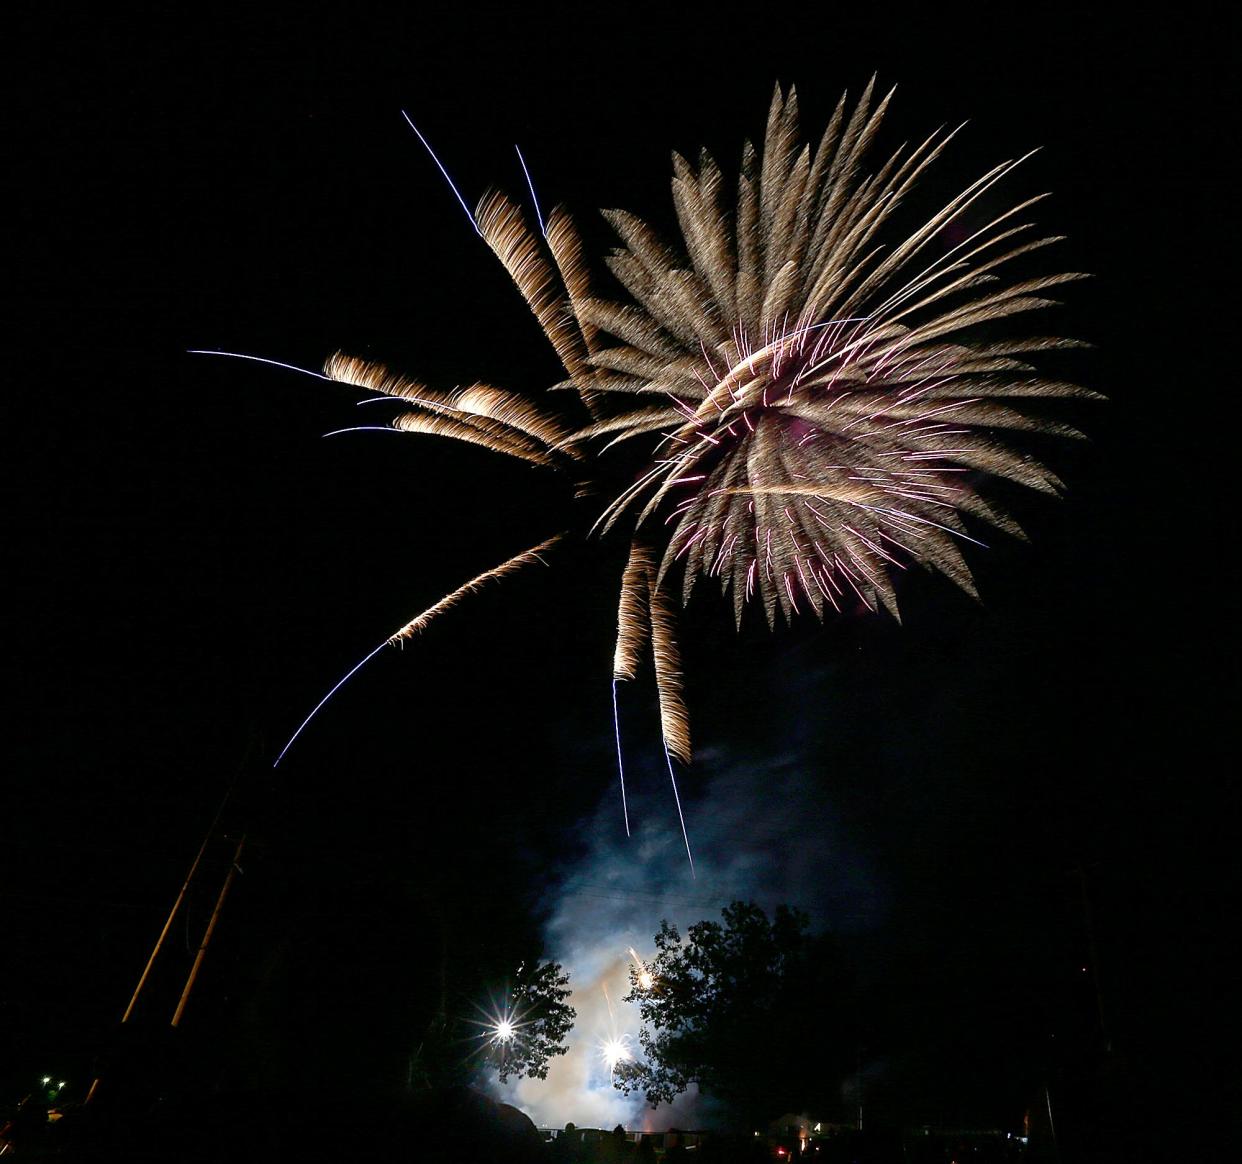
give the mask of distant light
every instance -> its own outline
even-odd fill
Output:
[[[46,1085],[51,1082],[51,1076],[43,1076],[42,1079],[42,1085]]]
[[[66,1086],[66,1082],[65,1081],[61,1081],[58,1085],[58,1089],[62,1089]]]

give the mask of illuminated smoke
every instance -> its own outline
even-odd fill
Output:
[[[666,918],[684,932],[695,921],[719,918],[721,908],[736,899],[753,900],[770,912],[779,904],[795,905],[811,914],[813,928],[856,929],[878,923],[884,906],[871,874],[840,838],[832,805],[802,761],[799,753],[760,761],[701,752],[696,789],[682,791],[696,834],[697,880],[687,868],[678,817],[669,811],[662,755],[634,754],[630,763],[630,840],[617,820],[615,787],[611,786],[581,831],[593,840],[585,858],[562,872],[545,893],[558,903],[545,929],[546,952],[569,970],[577,1018],[566,1055],[553,1060],[546,1080],[525,1079],[495,1090],[506,1101],[521,1107],[542,1127],[562,1127],[568,1120],[585,1127],[661,1130],[702,1126],[712,1121],[710,1101],[691,1092],[653,1111],[640,1095],[625,1096],[612,1087],[612,1070],[625,1054],[640,1058],[638,1006],[622,1001],[630,989],[630,968],[643,975],[661,919]]]

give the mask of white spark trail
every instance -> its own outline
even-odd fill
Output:
[[[389,645],[390,639],[385,639],[349,670],[326,694],[306,717],[286,743],[273,763],[273,768],[278,766],[292,745],[306,727],[319,711],[346,682],[379,652]]]
[[[470,221],[473,228],[480,237],[484,237],[472,213],[456,185],[424,136],[406,112],[402,110],[402,116],[419,139],[438,168]]]
[[[664,750],[681,828],[691,871],[692,879],[697,880],[689,839],[674,772],[670,753],[666,747]]]
[[[612,681],[612,694],[618,769],[620,784],[624,823],[627,837],[631,835],[626,796],[626,790],[622,755],[621,736],[620,732],[617,687],[618,681],[615,677]]]
[[[537,195],[530,172],[519,147],[515,144],[515,149],[529,188],[536,216],[539,223],[541,236],[547,238],[545,222],[540,207]]]
[[[371,431],[388,432],[401,434],[401,430],[389,426],[375,425],[370,426],[353,426],[330,431],[321,435],[324,438],[345,433]]]
[[[332,378],[315,371],[272,359],[249,354],[232,352],[215,349],[188,349],[186,354],[198,354],[212,356],[217,356],[252,361],[296,372],[326,381],[333,382]]]

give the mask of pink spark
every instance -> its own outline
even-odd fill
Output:
[[[789,579],[789,574],[787,570],[783,575],[783,580],[792,606],[795,613],[799,612]]]

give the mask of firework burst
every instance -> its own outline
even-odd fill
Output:
[[[589,420],[576,424],[525,398],[485,384],[442,393],[367,362],[336,354],[325,364],[324,377],[380,393],[403,406],[391,429],[463,440],[544,467],[590,473],[605,449],[623,442],[641,450],[646,466],[611,495],[593,529],[630,541],[621,585],[613,679],[632,680],[648,652],[654,665],[666,753],[685,763],[692,757],[675,618],[699,578],[715,579],[731,598],[737,623],[752,601],[768,620],[865,608],[897,614],[893,577],[913,564],[939,571],[972,596],[976,591],[961,547],[981,525],[1022,536],[1017,523],[987,495],[987,480],[1000,477],[1049,494],[1060,490],[1056,476],[1001,434],[1081,434],[1030,409],[1042,399],[1095,396],[1074,384],[1042,376],[1028,360],[1033,353],[1080,344],[1055,337],[998,338],[997,324],[1052,305],[1048,291],[1082,276],[1073,272],[1012,277],[1010,264],[1058,240],[1038,234],[1026,216],[1043,195],[978,217],[996,187],[1024,158],[998,163],[907,232],[896,232],[893,217],[956,133],[939,131],[873,165],[867,159],[892,94],[877,100],[872,83],[852,108],[843,96],[816,147],[800,143],[795,93],[774,92],[761,150],[746,144],[735,186],[705,151],[694,164],[674,154],[673,198],[682,238],[672,247],[632,213],[605,211],[621,242],[605,262],[626,296],[614,300],[595,293],[576,227],[558,207],[532,231],[517,204],[498,192],[485,197],[470,220],[511,276],[562,363],[568,378],[553,388],[574,390]],[[392,643],[411,634],[475,585],[476,579],[395,634]],[[480,578],[516,570],[548,542]]]
[[[654,976],[648,965],[638,954],[633,947],[629,947],[628,952],[633,963],[630,974],[631,986],[644,991],[651,991],[655,984]]]

